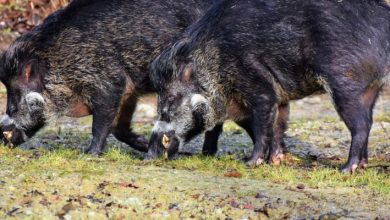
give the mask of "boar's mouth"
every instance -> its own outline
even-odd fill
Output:
[[[4,143],[4,144],[9,146],[10,147],[15,147],[25,142],[30,138],[36,134],[44,125],[45,124],[40,123],[39,124],[28,130],[20,129],[14,126],[10,127],[9,126],[1,129],[1,133],[0,138]]]
[[[163,156],[166,159],[172,159],[172,157],[176,154],[179,149],[180,142],[176,136],[171,134],[163,134],[161,141]]]
[[[3,139],[4,144],[10,147],[14,147],[21,144],[25,142],[25,137],[24,133],[17,129],[14,129],[9,131],[2,131],[2,137],[3,135],[2,141]]]

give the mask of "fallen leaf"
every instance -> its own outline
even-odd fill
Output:
[[[302,190],[305,189],[305,185],[303,184],[298,184],[297,186],[297,190],[298,189]]]
[[[31,196],[27,196],[25,197],[21,200],[19,204],[23,206],[24,205],[30,205],[32,202],[32,197]]]
[[[237,171],[233,170],[235,171],[230,171],[225,173],[224,176],[227,177],[231,177],[238,178],[242,177],[242,174]]]
[[[136,183],[130,182],[122,182],[117,184],[121,187],[132,188],[138,189],[140,187],[135,184]]]
[[[170,210],[179,208],[179,205],[176,203],[171,203],[170,205],[169,203],[168,209]]]
[[[239,208],[240,205],[239,204],[236,200],[233,199],[229,201],[230,206],[234,207],[235,208]]]
[[[29,194],[31,194],[33,196],[41,196],[45,195],[41,192],[35,189],[35,190],[30,191]]]
[[[61,200],[61,197],[58,195],[53,195],[48,197],[49,202],[57,202]]]
[[[248,203],[249,204],[244,204],[243,208],[245,209],[254,210],[255,208],[253,205]]]
[[[42,199],[39,203],[44,206],[47,207],[52,204],[46,199],[48,198],[43,198],[45,199]]]
[[[105,187],[109,185],[109,182],[108,181],[104,181],[100,183],[99,183],[97,187],[98,190],[101,191],[105,189]]]
[[[255,196],[255,198],[259,199],[264,198],[269,198],[269,197],[260,193],[257,193]]]
[[[198,199],[200,196],[200,194],[195,194],[193,195],[192,196],[193,199]]]
[[[58,213],[57,211],[56,216],[58,216],[60,219],[64,219],[64,216],[69,212],[76,209],[76,208],[71,201],[70,203],[68,203],[62,207],[62,208]]]

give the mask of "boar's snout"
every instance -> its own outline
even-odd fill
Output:
[[[164,132],[153,132],[149,143],[149,148],[148,157],[149,159],[153,159],[162,156],[166,159],[171,159],[178,152],[180,143],[178,137],[176,137],[175,132],[176,131],[170,130],[172,131]]]

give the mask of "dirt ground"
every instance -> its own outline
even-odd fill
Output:
[[[108,143],[109,149],[106,155],[101,158],[94,158],[80,153],[80,149],[88,146],[90,140],[91,117],[79,119],[63,118],[51,124],[32,139],[17,149],[10,149],[0,145],[0,218],[19,219],[144,219],[337,219],[390,219],[390,97],[390,89],[386,88],[377,104],[375,110],[375,120],[369,142],[370,164],[366,171],[350,175],[340,174],[336,168],[346,160],[348,154],[350,135],[344,124],[340,121],[327,95],[319,95],[292,102],[289,126],[285,139],[287,147],[287,161],[280,167],[272,167],[265,165],[255,169],[246,169],[241,160],[251,152],[252,144],[247,135],[232,123],[227,123],[219,143],[219,150],[217,158],[207,158],[200,156],[203,136],[197,138],[180,150],[180,157],[172,161],[143,161],[143,154],[136,151],[110,137]],[[144,135],[149,135],[155,116],[155,96],[149,95],[141,99],[133,122],[135,131]],[[6,103],[5,89],[0,86],[0,113],[4,114]]]

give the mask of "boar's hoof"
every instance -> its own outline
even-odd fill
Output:
[[[341,172],[347,174],[353,174],[356,170],[358,168],[358,164],[346,164],[348,165],[344,165],[341,169]]]
[[[283,153],[279,153],[279,154],[271,156],[269,162],[270,165],[278,166],[281,165],[282,162],[284,158],[284,154]]]
[[[104,153],[103,152],[95,148],[91,147],[90,147],[86,149],[85,148],[84,153],[89,154],[93,156],[100,156]]]
[[[245,165],[250,168],[254,168],[262,164],[264,160],[261,158],[252,158],[245,162]]]
[[[361,159],[363,160],[360,160],[358,167],[360,169],[365,169],[368,165],[368,161],[365,159]]]

